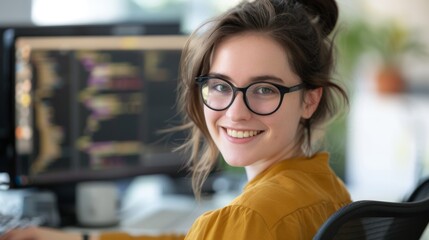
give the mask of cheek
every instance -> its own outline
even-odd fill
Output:
[[[292,134],[297,127],[297,122],[296,118],[293,118],[289,116],[285,116],[276,121],[270,122],[266,122],[266,124],[272,128],[277,139],[278,138],[282,138],[283,136]]]
[[[209,111],[205,106],[203,109],[204,117],[207,125],[208,124],[209,124],[211,117],[212,119],[211,113],[210,109]]]
[[[291,138],[295,136],[301,120],[302,112],[302,106],[297,102],[287,106],[283,106],[279,110],[278,115],[276,115],[266,121],[267,126],[272,126],[274,130],[275,138],[281,139],[286,137]]]
[[[210,133],[213,134],[213,132],[215,128],[217,119],[219,118],[219,113],[210,109],[209,109],[206,107],[204,107],[204,116],[207,127]]]
[[[286,146],[288,146],[297,141],[298,130],[299,122],[300,121],[295,118],[286,117],[281,120],[283,121],[278,121],[273,127],[271,130],[272,134],[271,136],[273,141],[273,145],[284,148]]]

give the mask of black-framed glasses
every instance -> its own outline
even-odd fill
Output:
[[[289,87],[265,81],[252,83],[247,86],[242,88],[236,87],[230,82],[222,78],[210,76],[200,76],[195,79],[197,84],[199,85],[200,93],[204,104],[209,108],[216,111],[221,111],[225,110],[231,106],[236,96],[239,91],[243,93],[243,99],[248,109],[252,112],[259,115],[270,115],[277,111],[281,105],[283,100],[284,94],[300,90],[304,88],[304,84],[302,83]]]

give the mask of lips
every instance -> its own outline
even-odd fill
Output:
[[[260,134],[263,131],[253,130],[242,130],[226,129],[227,135],[236,138],[249,138]]]

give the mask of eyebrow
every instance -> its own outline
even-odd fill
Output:
[[[284,83],[283,79],[280,78],[273,75],[262,75],[258,76],[252,77],[250,79],[250,82],[254,82],[267,81],[267,80],[279,83]],[[214,72],[210,72],[208,75],[208,76],[213,77],[215,77],[230,81],[233,80],[232,78],[226,75],[219,73]]]

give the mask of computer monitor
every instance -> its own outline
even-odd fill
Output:
[[[5,71],[2,76],[0,89],[6,94],[0,100],[7,104],[1,114],[0,131],[3,135],[3,161],[7,161],[12,188],[43,186],[90,180],[115,179],[145,174],[163,173],[171,175],[183,174],[182,170],[186,159],[185,155],[173,151],[185,138],[185,133],[162,134],[161,131],[180,124],[181,119],[176,110],[176,92],[181,51],[187,37],[180,34],[179,24],[158,23],[133,24],[89,26],[24,27],[7,29],[3,34],[3,65]]]
[[[5,157],[6,141],[9,134],[10,128],[6,125],[8,124],[7,119],[6,113],[7,111],[8,105],[6,101],[6,95],[8,92],[7,88],[5,84],[5,75],[4,77],[5,71],[4,72],[5,65],[5,61],[4,61],[6,57],[4,53],[4,44],[3,39],[4,38],[0,37],[0,174],[5,174],[8,169],[7,163]],[[0,36],[2,36],[6,28],[0,27]]]

